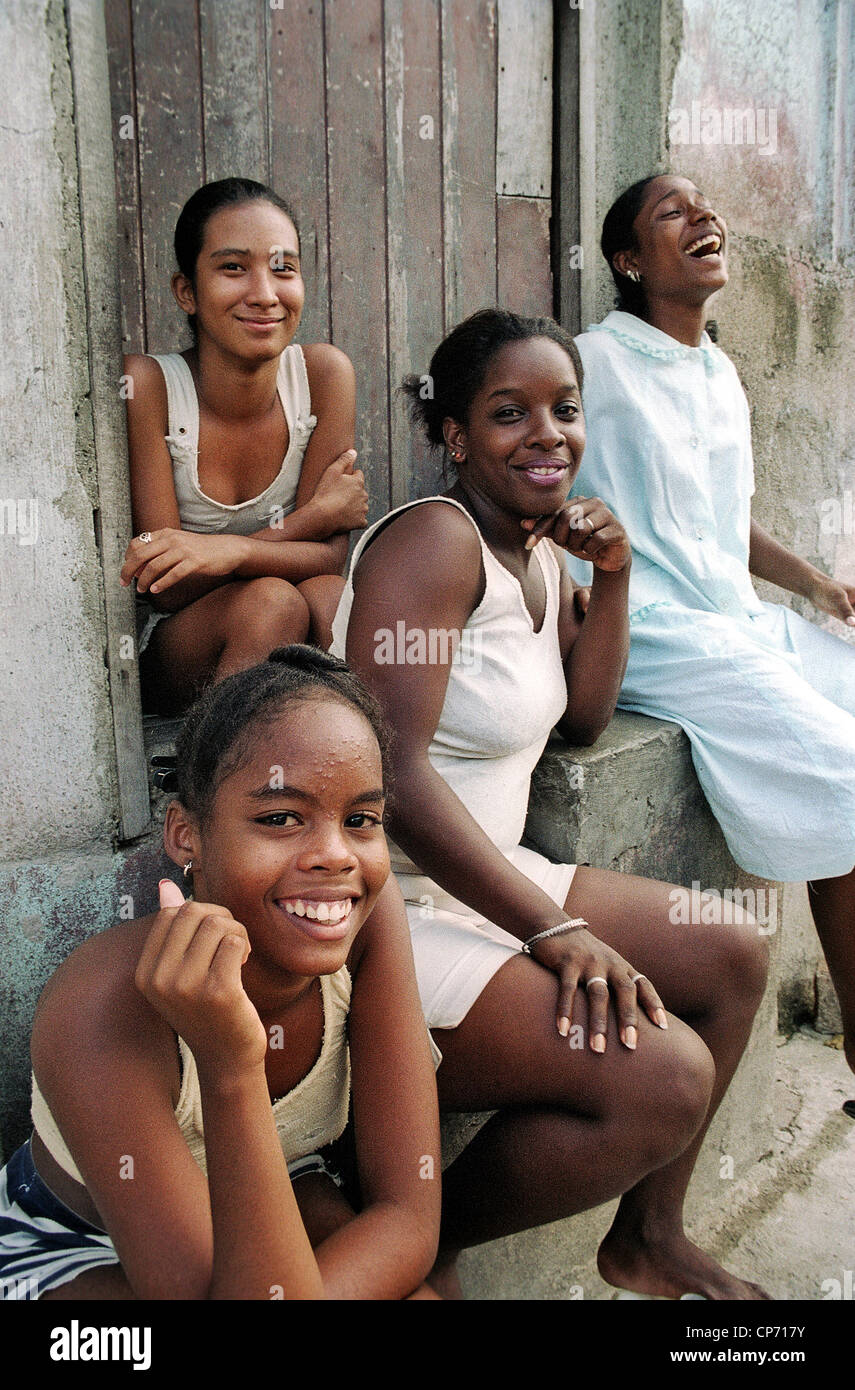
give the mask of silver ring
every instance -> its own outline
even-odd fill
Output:
[[[643,973],[637,973],[632,977],[630,982],[635,985],[638,980],[647,978]]]
[[[145,531],[139,535],[137,539],[142,543],[145,544],[151,543],[152,539],[151,532]]]
[[[592,977],[586,981],[585,985],[586,991],[592,983],[599,982],[605,983],[608,989],[608,980],[603,977]]]

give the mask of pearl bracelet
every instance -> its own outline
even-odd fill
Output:
[[[522,943],[522,952],[530,954],[531,946],[538,941],[557,935],[587,928],[589,925],[585,919],[575,917],[555,926],[537,933]]]

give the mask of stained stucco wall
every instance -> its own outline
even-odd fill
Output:
[[[92,513],[97,509],[80,230],[70,74],[63,6],[51,0],[5,0],[0,10],[0,255],[0,310],[6,346],[0,365],[0,675],[2,693],[0,843],[3,860],[34,858],[110,836],[116,818],[114,753],[104,654],[105,636],[100,566]]]
[[[99,507],[90,398],[89,333],[78,200],[78,171],[65,10],[56,0],[5,0],[0,9],[0,308],[6,350],[0,359],[0,739],[0,1127],[8,1150],[20,1137],[26,1111],[28,1037],[33,1008],[43,980],[83,935],[116,919],[117,911],[112,845],[118,815],[112,714],[109,706],[102,571],[93,515]]]

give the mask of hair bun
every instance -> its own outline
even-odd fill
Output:
[[[267,658],[269,662],[286,665],[298,670],[309,672],[328,671],[349,671],[345,662],[334,656],[308,644],[294,644],[274,649]]]

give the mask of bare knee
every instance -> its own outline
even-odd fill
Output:
[[[319,575],[303,581],[297,586],[308,607],[310,639],[323,649],[328,650],[332,643],[332,625],[345,585],[345,580],[339,575]]]
[[[755,1009],[764,995],[768,975],[769,961],[768,937],[775,923],[758,921],[744,909],[734,906],[730,923],[722,927],[716,934],[716,944],[709,967],[710,978],[715,980],[719,999],[739,1000],[743,1008],[752,1005]]]
[[[698,1132],[708,1112],[716,1077],[714,1060],[703,1040],[688,1027],[671,1017],[667,1038],[654,1038],[647,1029],[639,1038],[637,1057],[641,1066],[634,1093],[639,1112],[636,1128],[637,1141],[651,1168],[659,1166],[684,1150]],[[649,1050],[645,1060],[645,1042]]]
[[[227,640],[244,646],[251,645],[260,649],[260,660],[272,648],[283,643],[304,641],[308,632],[309,612],[305,599],[290,582],[273,576],[266,576],[243,582],[231,598],[227,614]]]

